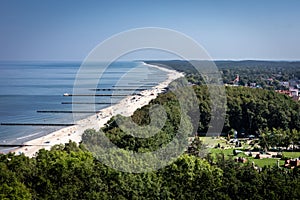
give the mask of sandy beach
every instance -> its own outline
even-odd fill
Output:
[[[185,75],[176,71],[160,67],[155,65],[146,65],[157,68],[168,73],[168,78],[164,81],[160,83],[156,86],[148,90],[143,91],[138,95],[134,95],[128,96],[121,100],[119,103],[103,109],[99,111],[99,113],[93,115],[87,118],[77,121],[75,125],[66,127],[41,137],[25,142],[24,145],[30,145],[19,148],[12,151],[18,154],[24,153],[26,156],[33,157],[39,150],[43,148],[49,150],[53,146],[57,144],[63,144],[68,143],[70,139],[78,144],[81,140],[83,132],[87,129],[93,129],[98,130],[105,125],[110,118],[118,114],[125,116],[131,116],[134,112],[136,110],[148,104],[151,100],[156,98],[158,94],[163,92],[166,87],[173,81]]]

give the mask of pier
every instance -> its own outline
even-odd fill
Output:
[[[104,105],[109,105],[116,104],[118,103],[104,102],[63,102],[60,104],[89,104]]]
[[[0,125],[3,126],[72,126],[77,124],[69,124],[63,123],[59,124],[55,123],[52,124],[48,123],[1,123]]]
[[[121,89],[125,87],[128,89],[132,89],[139,88],[144,89],[145,87],[145,90],[150,88],[150,86],[146,85],[148,86],[144,85],[135,85],[131,84],[133,85],[121,85],[111,86],[114,88],[120,88]]]
[[[49,146],[49,144],[41,145],[34,145],[20,144],[0,144],[0,147],[20,147],[35,146]]]
[[[140,88],[135,88],[137,89],[133,88],[97,88],[95,89],[89,89],[92,91],[143,91],[147,89],[145,88],[146,89]]]
[[[35,112],[40,113],[84,113],[82,114],[88,113],[86,114],[90,113],[94,113],[93,114],[101,112],[99,111],[71,111],[67,110],[69,111],[59,110],[39,110]]]
[[[147,86],[151,87],[152,86],[153,87],[158,85],[158,83],[145,83],[141,85],[143,86]],[[128,85],[136,85],[136,83],[128,83]],[[141,81],[140,80],[140,82],[141,82]]]
[[[125,97],[129,95],[127,94],[70,94],[66,93],[62,96],[95,96],[99,97],[97,96],[104,97],[112,97],[116,96],[121,97]]]

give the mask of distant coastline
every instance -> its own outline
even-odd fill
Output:
[[[43,148],[48,150],[53,146],[57,144],[63,144],[68,142],[71,140],[77,143],[81,142],[81,137],[83,133],[86,129],[99,129],[112,117],[118,114],[126,116],[131,116],[134,112],[137,109],[148,104],[151,100],[156,98],[159,93],[163,92],[166,87],[173,81],[179,78],[184,76],[183,73],[161,67],[143,62],[142,63],[143,65],[161,70],[168,73],[168,78],[157,85],[148,90],[141,91],[141,95],[132,95],[128,96],[123,99],[118,103],[110,106],[103,109],[99,110],[99,113],[93,115],[81,120],[77,121],[75,125],[63,128],[38,138],[28,141],[23,144],[27,146],[14,149],[15,150],[11,150],[17,154],[23,153],[27,156],[31,157],[35,155],[36,152]]]
[[[146,84],[150,81],[142,74],[159,74],[159,77],[155,78],[155,84],[164,80],[167,76],[166,72],[161,73],[156,69],[148,67],[142,67],[143,62],[121,62],[117,61],[111,64],[101,78],[101,82],[96,85],[86,84],[84,94],[109,94],[106,96],[97,96],[93,102],[90,98],[83,97],[81,100],[73,102],[71,97],[63,96],[64,93],[73,94],[74,81],[81,65],[81,62],[41,62],[37,61],[17,62],[6,62],[0,61],[0,134],[0,152],[7,151],[7,145],[18,145],[30,140],[40,137],[60,129],[64,126],[41,126],[44,124],[73,124],[74,122],[87,117],[93,113],[88,113],[91,109],[96,111],[118,102],[123,97],[112,98],[108,95],[117,93],[124,94],[130,94],[132,90],[137,93],[142,90],[150,88],[155,85]],[[124,85],[130,84],[130,90],[125,90],[121,87],[122,91],[111,91],[105,90],[97,92],[91,90],[94,88],[109,88],[118,83],[120,79]],[[76,120],[72,111],[74,106],[81,108],[74,110],[85,111],[76,113]],[[98,77],[91,77],[91,81],[98,81]],[[143,85],[141,88],[135,91],[135,87]],[[97,70],[97,66],[91,70]],[[33,124],[36,126],[29,126]]]

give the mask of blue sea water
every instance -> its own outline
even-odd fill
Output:
[[[67,104],[73,101],[72,96],[64,96],[65,93],[72,94],[75,78],[82,63],[76,62],[0,62],[0,123],[46,123],[51,124],[60,123],[74,123],[77,119],[74,118],[72,113],[40,113],[36,111],[72,111],[72,104]],[[166,73],[156,68],[150,67],[140,62],[117,62],[110,64],[101,77],[91,76],[83,83],[82,90],[85,94],[111,94],[111,91],[93,91],[95,85],[91,84],[95,78],[99,81],[96,87],[99,88],[150,88],[154,85],[166,79]],[[53,131],[62,127],[42,126],[14,126],[0,125],[0,144],[20,144],[24,142],[41,136]],[[101,103],[116,103],[123,97],[95,97],[94,102]],[[97,74],[97,70],[102,67],[101,63],[92,67],[90,73],[93,75]],[[95,104],[95,109],[98,110],[111,105],[107,104]],[[85,100],[86,97],[79,97],[80,102],[90,103],[90,97]],[[119,91],[118,94],[131,94],[139,91]],[[82,105],[80,110],[89,109],[91,104]],[[81,114],[82,119],[91,114]]]

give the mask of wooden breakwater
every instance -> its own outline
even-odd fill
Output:
[[[0,125],[5,126],[72,126],[77,124],[69,123],[1,123]]]
[[[89,104],[104,105],[109,105],[116,104],[118,103],[104,102],[61,102],[61,104]]]
[[[39,110],[35,112],[40,113],[81,113],[85,114],[86,112],[86,114],[91,113],[98,113],[101,111],[80,111],[64,110]]]

